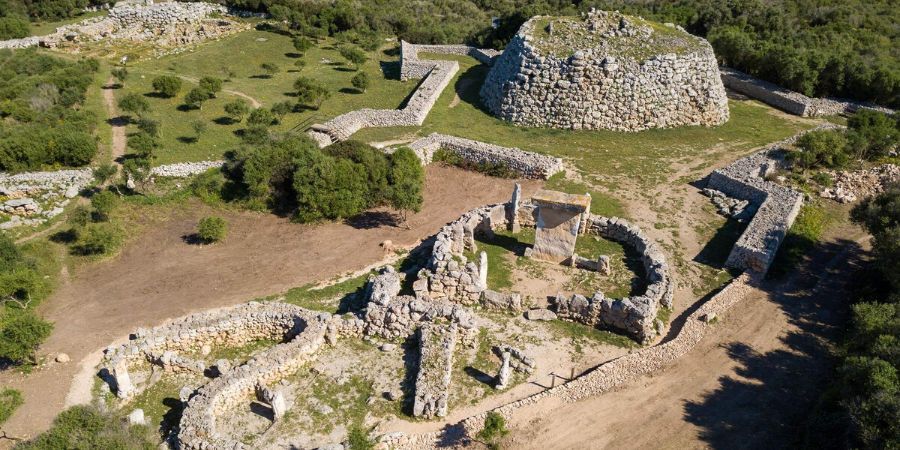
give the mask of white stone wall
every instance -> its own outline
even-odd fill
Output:
[[[546,179],[555,174],[564,170],[562,159],[525,151],[518,148],[505,147],[473,140],[435,133],[431,134],[408,145],[419,157],[423,164],[429,164],[432,160],[434,152],[440,149],[448,150],[465,160],[472,163],[480,163],[501,164],[506,167],[526,178]]]
[[[585,49],[565,58],[542,54],[532,42],[538,17],[527,21],[508,45],[489,73],[481,90],[481,97],[486,107],[499,117],[518,125],[579,130],[584,129],[604,129],[630,131],[691,125],[713,126],[725,123],[729,117],[727,98],[711,46],[704,40],[686,35],[686,39],[696,39],[698,50],[685,54],[661,54],[642,60],[609,56],[593,49]]]

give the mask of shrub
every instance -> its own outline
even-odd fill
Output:
[[[320,153],[310,153],[311,158],[305,161],[298,161],[294,174],[293,186],[297,196],[297,211],[294,217],[301,222],[310,222],[325,219],[331,220],[351,217],[363,211],[366,206],[367,181],[363,166],[346,159],[331,157]]]
[[[363,142],[351,140],[347,140],[333,144],[325,148],[324,152],[333,157],[348,159],[363,166],[368,180],[367,189],[364,194],[367,198],[366,207],[373,207],[388,203],[391,195],[390,179],[391,161],[385,153]]]
[[[158,138],[160,134],[159,129],[160,125],[159,121],[154,120],[146,118],[142,118],[137,121],[137,126],[139,130],[144,132],[150,136],[154,138]]]
[[[260,126],[267,127],[271,125],[276,121],[276,117],[272,113],[271,111],[265,108],[257,108],[251,112],[247,120],[247,124],[251,126]]]
[[[129,74],[126,68],[122,67],[123,68],[115,68],[111,70],[111,74],[117,81],[119,85],[123,85],[127,79]]]
[[[237,99],[228,103],[224,105],[224,110],[231,119],[236,122],[241,122],[246,115],[251,111],[250,107],[247,102],[241,99]]]
[[[833,180],[831,176],[827,173],[823,172],[817,172],[812,176],[812,180],[818,184],[825,187],[829,187],[833,185]]]
[[[84,255],[107,255],[113,253],[121,244],[123,240],[122,232],[119,228],[112,224],[106,223],[98,223],[96,224],[88,224],[81,232],[77,242],[72,249],[74,253]]]
[[[13,413],[23,402],[22,396],[20,392],[14,389],[7,388],[0,391],[0,425],[1,425],[12,416]]]
[[[518,178],[518,173],[501,163],[478,162],[478,163],[468,161],[452,151],[444,149],[438,149],[433,155],[432,160],[447,165],[456,166],[468,170],[476,171],[486,175],[501,178]]]
[[[135,93],[128,93],[118,101],[118,107],[123,111],[130,114],[140,116],[149,111],[150,110],[150,106],[147,100],[142,95]]]
[[[125,422],[109,413],[105,413],[92,406],[74,406],[64,411],[57,416],[50,429],[31,440],[20,444],[14,447],[18,450],[91,449],[110,449],[153,450],[157,448],[155,440],[146,426],[130,426]]]
[[[276,116],[279,123],[283,121],[284,116],[293,111],[293,106],[291,102],[287,101],[284,101],[273,104],[271,108],[271,112]]]
[[[11,17],[0,17],[0,40],[15,39],[23,38],[30,35],[30,28],[27,20],[17,17]]]
[[[118,203],[119,199],[116,195],[109,191],[102,191],[95,194],[91,197],[91,203],[96,213],[97,220],[102,221],[107,221],[111,212],[114,210]]]
[[[344,45],[339,50],[340,55],[354,65],[354,70],[359,70],[360,66],[366,62],[367,58],[365,52],[357,47],[350,45]]]
[[[420,211],[423,200],[424,171],[418,158],[412,150],[406,147],[402,147],[393,154],[391,160],[391,170],[390,179],[392,187],[391,204],[394,208],[400,210],[405,223],[410,211],[416,212]]]
[[[154,91],[164,97],[171,98],[177,95],[182,86],[182,81],[178,76],[162,75],[153,79],[152,84]]]
[[[227,231],[227,224],[223,218],[215,216],[209,216],[201,219],[198,224],[197,231],[197,235],[201,242],[208,244],[218,242],[225,238]]]
[[[261,63],[260,68],[266,73],[266,77],[270,78],[276,74],[280,71],[280,67],[273,63]]]
[[[359,425],[353,425],[348,432],[348,442],[350,450],[371,450],[375,448],[375,442],[369,438],[369,436],[365,429]]]
[[[790,159],[799,167],[805,169],[820,167],[836,168],[845,166],[849,161],[849,157],[846,152],[847,141],[842,132],[831,130],[820,130],[807,133],[800,137],[796,144],[799,150],[789,153]]]
[[[360,72],[354,76],[351,80],[352,86],[360,91],[365,92],[368,88],[370,83],[368,74],[364,72]]]
[[[497,442],[500,439],[508,433],[506,426],[505,420],[501,414],[491,411],[487,413],[482,430],[478,432],[477,437],[487,444],[491,448],[499,448]]]
[[[293,47],[300,53],[304,53],[311,48],[313,44],[311,40],[303,36],[295,36],[292,40]]]
[[[330,97],[331,93],[325,85],[309,77],[299,77],[294,84],[294,88],[297,92],[298,102],[301,104],[309,104],[313,105],[317,110],[323,101]]]
[[[35,353],[40,345],[50,334],[52,330],[52,325],[38,317],[31,311],[23,311],[12,314],[2,322],[2,329],[0,329],[0,359],[6,359],[17,364],[35,363]]]
[[[141,130],[140,132],[129,135],[127,139],[127,146],[131,149],[140,157],[145,158],[152,156],[153,152],[157,145],[156,140],[149,134]]]
[[[209,98],[214,98],[218,92],[220,92],[222,88],[223,82],[221,79],[214,77],[207,76],[200,79],[198,84],[200,89],[206,92]]]
[[[896,114],[892,117],[880,112],[866,109],[862,109],[851,116],[848,121],[848,135],[849,147],[859,159],[871,159],[886,156],[900,144],[900,114]]]

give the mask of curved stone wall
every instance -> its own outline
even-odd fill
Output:
[[[676,53],[661,45],[658,54],[644,58],[629,57],[629,51],[612,53],[602,46],[594,48],[581,48],[566,56],[553,55],[535,45],[539,25],[549,18],[538,16],[526,22],[510,42],[489,73],[481,90],[481,97],[486,107],[496,115],[517,125],[569,129],[603,129],[630,131],[691,125],[713,126],[723,124],[729,119],[728,103],[713,50],[707,41],[680,31],[680,39],[691,44],[685,51]],[[592,29],[592,17],[588,16],[578,32],[588,34],[601,33],[600,29]],[[648,36],[634,36],[633,47],[640,48],[643,42],[661,31],[649,31]],[[631,24],[624,16],[618,15],[629,27],[654,29]],[[622,39],[622,33],[614,35]]]

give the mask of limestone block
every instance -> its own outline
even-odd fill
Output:
[[[590,196],[569,194],[553,191],[541,190],[531,200],[538,206],[538,215],[535,236],[535,244],[531,252],[531,257],[557,263],[571,259],[574,254],[576,241],[583,219],[583,213],[590,209]]]

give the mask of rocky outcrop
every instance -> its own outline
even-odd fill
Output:
[[[425,165],[431,163],[434,153],[441,149],[449,151],[466,161],[475,164],[484,164],[501,165],[526,178],[533,178],[546,179],[564,169],[562,159],[525,151],[518,148],[504,147],[473,140],[440,134],[433,132],[430,136],[412,142],[409,146]]]
[[[496,115],[517,125],[569,129],[605,129],[629,131],[690,125],[720,125],[729,118],[727,99],[713,51],[708,42],[676,28],[653,25],[638,18],[600,11],[593,11],[581,19],[573,18],[534,17],[523,25],[491,69],[481,90],[481,97],[486,107]]]
[[[0,205],[0,219],[8,219],[0,222],[0,230],[25,225],[36,226],[62,213],[64,207],[86,187],[93,179],[91,169],[76,169],[50,172],[31,172],[15,174],[8,174],[0,172],[0,196],[8,197]]]
[[[832,178],[833,186],[825,189],[819,193],[820,197],[831,199],[843,203],[850,203],[879,194],[890,184],[900,183],[900,166],[892,164],[885,164],[860,171],[826,171]]]

